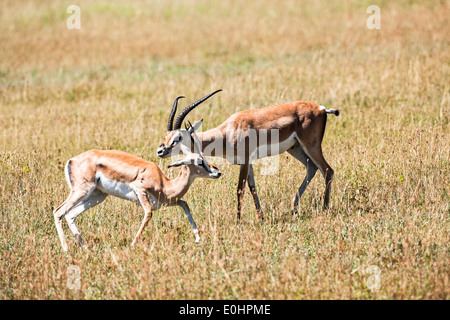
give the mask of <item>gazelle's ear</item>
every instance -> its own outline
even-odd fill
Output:
[[[184,165],[190,164],[190,159],[188,158],[184,158],[180,160],[173,163],[169,165],[168,164],[168,168],[174,167],[178,167]]]
[[[202,125],[203,119],[200,120],[196,122],[191,126],[189,128],[189,133],[191,134],[195,131]]]
[[[202,119],[196,122],[195,122],[193,126],[195,131],[199,129],[198,128],[202,125],[203,121],[203,117]]]

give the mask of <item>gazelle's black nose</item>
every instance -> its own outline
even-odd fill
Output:
[[[213,172],[211,175],[211,177],[215,178],[216,179],[220,177],[221,176],[221,172],[219,171],[215,171],[217,172]]]
[[[157,155],[158,157],[162,157],[168,154],[167,150],[163,147],[159,147],[157,150]]]

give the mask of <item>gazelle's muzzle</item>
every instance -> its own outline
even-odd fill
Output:
[[[220,170],[216,167],[213,166],[212,168],[212,172],[210,173],[210,177],[214,179],[216,179],[220,177],[221,175],[221,174]]]
[[[167,147],[163,145],[160,145],[157,150],[157,156],[161,158],[164,158],[168,156],[170,152],[169,151]]]
[[[215,172],[214,172],[210,174],[210,177],[214,179],[216,179],[220,178],[221,174],[221,172],[219,171]]]

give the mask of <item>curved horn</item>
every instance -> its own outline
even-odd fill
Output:
[[[190,111],[191,111],[197,106],[206,100],[210,97],[218,92],[222,91],[222,89],[219,89],[197,101],[190,105],[185,108],[178,116],[175,122],[174,129],[173,127],[174,130],[179,129],[180,129],[182,123],[184,119]]]
[[[184,96],[180,96],[176,98],[173,104],[173,106],[168,120],[168,124],[167,131],[172,131],[173,129],[173,122],[176,112],[177,108],[178,100],[182,98],[186,98]]]

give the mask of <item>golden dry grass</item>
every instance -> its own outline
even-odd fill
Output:
[[[81,1],[81,30],[66,29],[67,4],[59,1],[2,1],[0,5],[0,213],[0,299],[449,299],[450,132],[449,127],[449,1],[395,1],[204,1],[136,1]],[[178,171],[165,168],[171,161],[157,159],[155,152],[165,133],[167,115],[174,97],[185,94],[190,102],[219,87],[225,90],[190,114],[192,121],[203,117],[205,129],[216,126],[236,111],[296,100],[310,100],[341,111],[339,118],[329,117],[323,145],[325,156],[336,171],[330,211],[322,212],[323,178],[317,175],[301,200],[300,215],[290,216],[288,205],[304,177],[305,169],[287,153],[280,156],[280,173],[262,177],[256,169],[256,181],[266,219],[262,226],[257,220],[251,196],[247,192],[241,224],[235,225],[237,167],[220,164],[223,175],[218,181],[197,180],[186,197],[201,232],[202,242],[195,246],[190,226],[180,208],[159,209],[135,250],[129,247],[144,214],[135,204],[111,198],[78,218],[77,224],[88,245],[87,251],[75,247],[71,232],[64,225],[71,247],[68,254],[62,252],[51,213],[68,195],[62,165],[71,157],[91,148],[124,150],[156,162],[172,178]],[[373,3],[381,7],[381,30],[366,29],[367,7]],[[81,290],[70,290],[67,285],[69,265],[81,268]],[[369,291],[367,267],[373,265],[380,267],[381,289]]]

